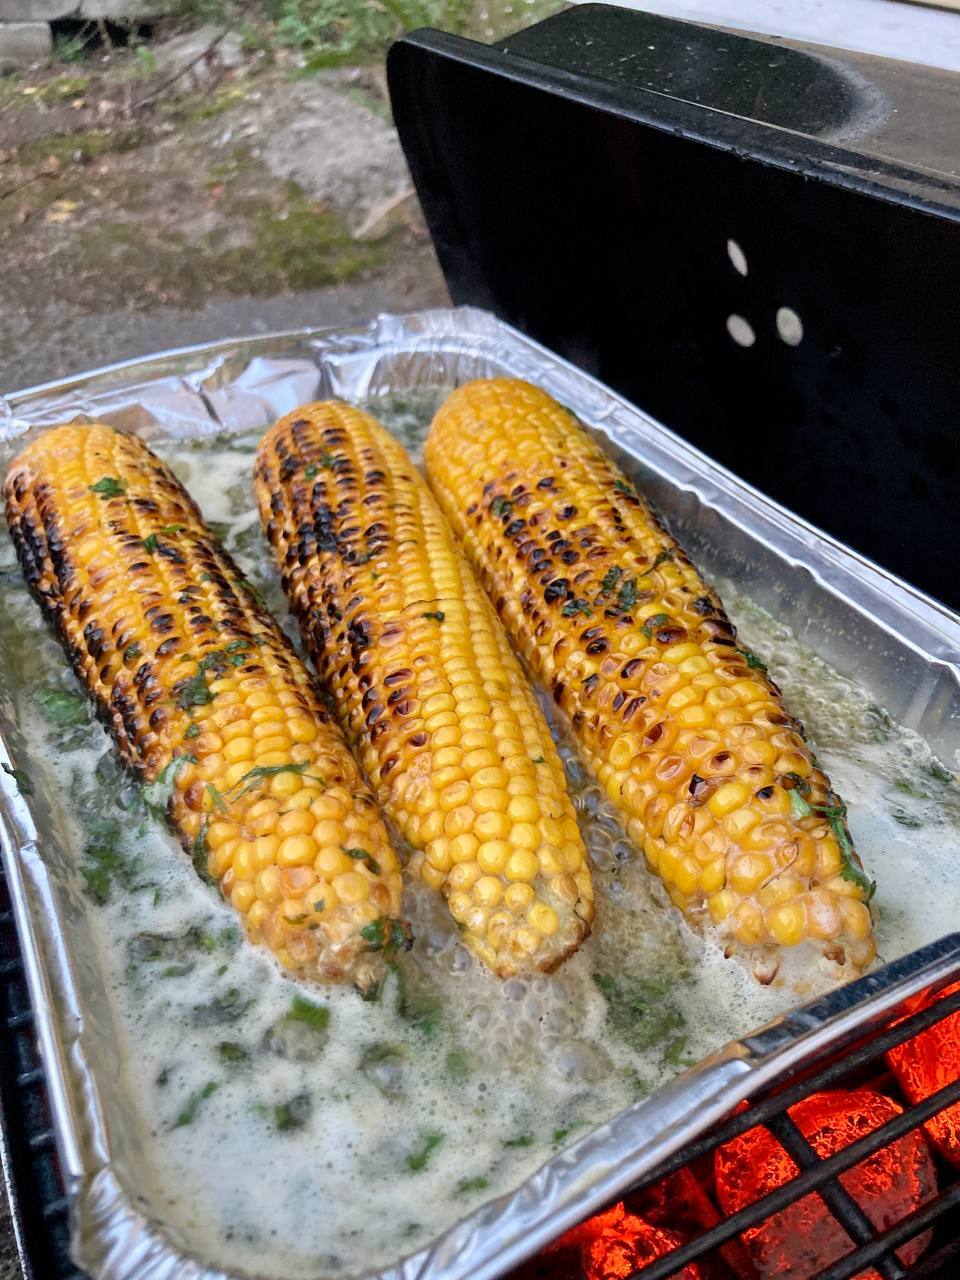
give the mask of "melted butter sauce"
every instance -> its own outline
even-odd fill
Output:
[[[144,1133],[138,1183],[148,1189],[146,1211],[179,1244],[215,1266],[290,1280],[363,1275],[417,1249],[487,1198],[512,1190],[555,1152],[692,1062],[824,985],[815,959],[805,956],[798,981],[761,986],[717,944],[687,928],[626,838],[603,795],[560,736],[561,748],[593,865],[598,913],[593,936],[557,975],[501,983],[473,962],[437,894],[412,886],[405,902],[417,939],[375,1002],[364,1003],[351,989],[301,987],[284,976],[268,955],[241,942],[234,913],[208,888],[114,763],[111,748],[19,580],[6,539],[0,567],[7,659],[17,679],[16,702],[41,795],[60,796],[70,884],[80,886],[120,1034],[120,1071]],[[849,808],[851,831],[878,892],[880,953],[888,960],[951,930],[960,906],[960,792],[918,737],[891,723],[867,694],[800,647],[787,629],[728,588],[725,600],[745,642],[766,661]],[[253,509],[250,477],[256,434],[157,445],[292,637],[296,635]],[[372,406],[416,455],[432,405],[424,401]]]

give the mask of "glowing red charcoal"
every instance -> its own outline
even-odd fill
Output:
[[[887,1053],[888,1061],[904,1094],[912,1104],[925,1099],[942,1088],[960,1079],[960,1012],[956,1012]],[[960,1165],[960,1102],[930,1118],[925,1125],[926,1130],[943,1155],[954,1164]],[[939,1000],[960,990],[960,983],[956,983],[937,993],[933,1000]],[[925,999],[917,1002],[917,1009],[927,1005],[932,1001]]]
[[[811,1193],[742,1235],[761,1280],[805,1280],[851,1251],[854,1244],[818,1194]],[[840,1175],[840,1181],[879,1231],[897,1222],[936,1193],[936,1182],[932,1159],[921,1134],[915,1130]],[[797,1176],[799,1168],[770,1131],[759,1126],[717,1149],[715,1162],[717,1194],[723,1211],[732,1215]],[[819,1156],[827,1158],[903,1112],[900,1106],[884,1095],[865,1089],[815,1094],[789,1109],[789,1115]],[[917,1259],[929,1242],[929,1233],[897,1250],[900,1258],[907,1266]],[[879,1280],[878,1273],[872,1269],[859,1273],[857,1280]]]
[[[683,1237],[673,1231],[653,1225],[629,1211],[621,1204],[579,1226],[556,1242],[556,1248],[560,1249],[575,1244],[580,1248],[581,1264],[585,1280],[623,1280],[641,1268],[679,1247],[684,1241]],[[696,1264],[689,1264],[672,1275],[671,1280],[703,1280],[702,1273]]]

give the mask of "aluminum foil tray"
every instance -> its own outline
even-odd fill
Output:
[[[194,435],[265,426],[306,400],[333,395],[350,399],[427,389],[504,373],[534,380],[576,411],[663,509],[673,530],[711,575],[733,579],[841,672],[869,687],[898,721],[918,731],[942,759],[953,760],[960,745],[960,619],[769,501],[586,375],[482,311],[461,308],[379,318],[362,329],[308,330],[176,350],[0,398],[0,441],[58,422],[94,417],[150,437]],[[794,1011],[701,1062],[548,1161],[516,1191],[489,1202],[429,1245],[376,1277],[383,1280],[493,1280],[614,1197],[760,1087],[859,1037],[888,1017],[907,997],[960,971],[960,934],[953,934]],[[97,1280],[226,1280],[226,1274],[181,1253],[143,1213],[123,1155],[134,1128],[115,1080],[95,954],[81,913],[69,911],[64,887],[43,860],[46,815],[19,795],[9,776],[1,774],[0,841],[23,952],[71,1214],[73,1256]],[[0,758],[13,765],[27,747],[12,710],[8,674],[0,657]]]

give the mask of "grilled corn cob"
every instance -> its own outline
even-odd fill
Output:
[[[626,819],[627,828],[677,905],[695,919],[706,913],[730,941],[755,949],[759,972],[777,963],[780,949],[811,938],[829,959],[861,968],[875,956],[870,886],[850,841],[844,810],[759,660],[738,647],[721,603],[631,484],[566,410],[544,392],[521,381],[500,379],[470,383],[454,392],[436,415],[425,447],[428,478],[521,655],[567,715],[583,756]]]
[[[205,527],[194,503],[170,471],[136,438],[100,424],[49,429],[28,445],[11,465],[5,483],[6,516],[28,585],[59,634],[73,668],[91,694],[125,764],[166,803],[168,820],[186,847],[240,914],[251,940],[265,943],[285,967],[302,977],[333,981],[350,978],[365,989],[375,981],[384,947],[396,933],[402,888],[400,870],[374,800],[337,728],[319,702],[309,675],[271,616],[256,604],[233,562]]]
[[[302,407],[277,423],[260,444],[254,486],[265,530],[275,550],[286,590],[317,668],[389,818],[413,848],[410,868],[430,886],[443,892],[465,939],[481,960],[502,977],[534,969],[551,970],[581,944],[593,915],[591,878],[560,761],[546,722],[503,631],[429,491],[402,447],[368,415],[338,402]]]

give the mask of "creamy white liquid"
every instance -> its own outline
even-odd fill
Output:
[[[234,913],[200,880],[174,840],[138,806],[135,791],[117,769],[109,742],[96,724],[54,726],[43,691],[79,692],[55,642],[37,631],[38,612],[12,571],[3,572],[4,636],[18,678],[17,709],[32,747],[29,772],[63,797],[74,880],[86,867],[106,904],[85,898],[125,1046],[120,1069],[141,1121],[152,1187],[145,1209],[176,1241],[214,1265],[288,1279],[363,1274],[421,1246],[483,1200],[514,1188],[551,1154],[696,1059],[797,1001],[797,990],[781,979],[766,988],[684,924],[623,834],[598,788],[561,744],[594,867],[598,922],[588,943],[554,976],[502,983],[478,966],[459,940],[440,898],[420,887],[406,894],[417,943],[378,1000],[367,1004],[349,989],[305,989],[283,976],[268,954],[240,941]],[[817,660],[769,617],[728,591],[727,604],[745,642],[765,659],[849,808],[851,829],[869,874],[878,881],[880,954],[887,960],[952,930],[960,908],[960,791],[941,774],[924,742],[871,710],[871,697]],[[222,522],[225,544],[294,635],[253,510],[250,478],[256,436],[158,445],[211,521]],[[415,451],[422,436],[427,405],[394,405],[383,415]],[[329,1009],[329,1024],[320,1030],[290,1014],[298,995]],[[84,851],[113,839],[116,869]],[[90,834],[95,819],[118,824],[122,835]],[[806,977],[815,989],[823,977],[813,961]],[[14,563],[4,539],[3,566]]]

